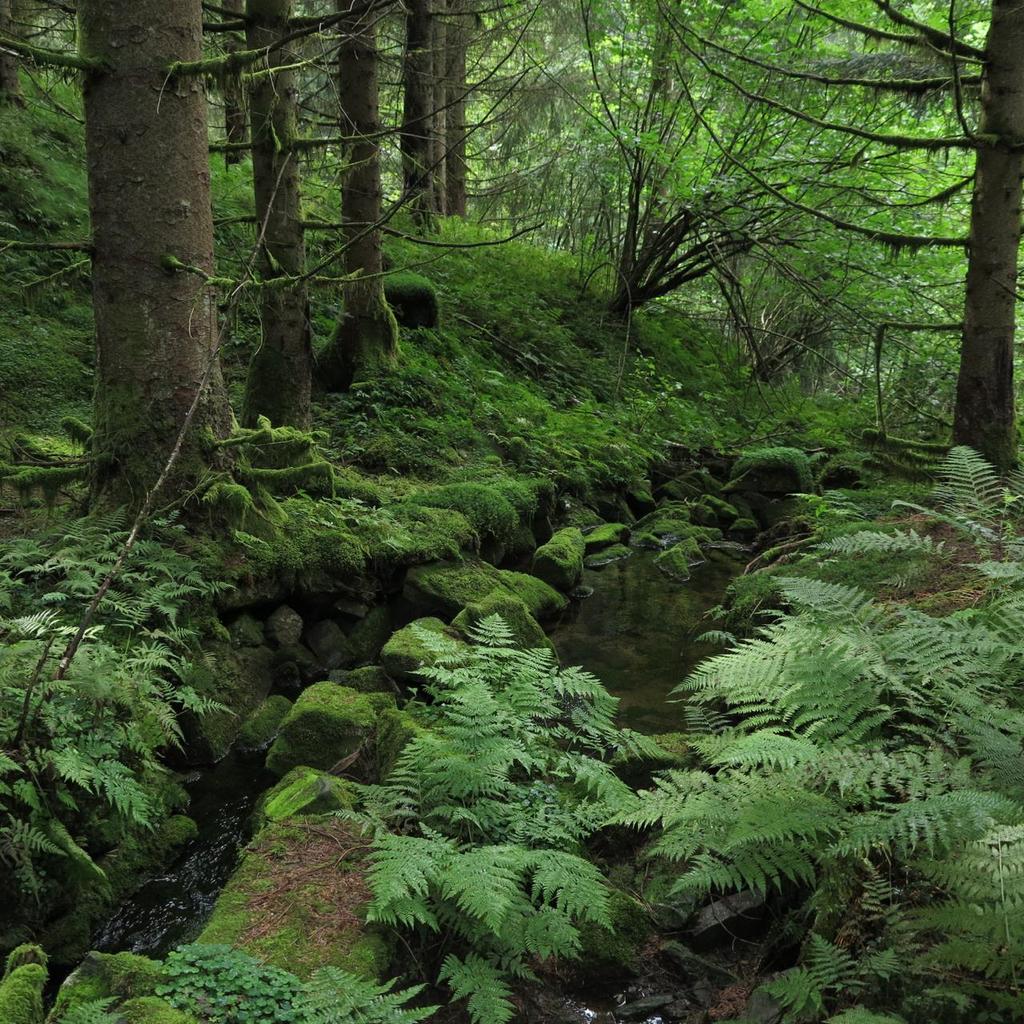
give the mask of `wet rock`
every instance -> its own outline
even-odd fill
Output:
[[[585,545],[583,534],[578,528],[570,527],[557,532],[548,543],[538,548],[534,555],[531,571],[537,577],[556,589],[565,592],[571,591],[579,581],[582,574]]]
[[[759,931],[765,915],[765,896],[750,890],[745,890],[717,900],[700,910],[688,932],[688,943],[698,950],[706,950],[717,945],[751,937]]]
[[[667,994],[653,995],[624,1004],[616,1009],[616,1016],[622,1021],[638,1020],[644,1020],[675,1002],[676,998],[673,994]]]
[[[630,536],[630,529],[627,525],[620,523],[604,523],[584,534],[585,551],[588,556],[605,549],[614,546],[627,544]]]
[[[267,619],[265,625],[266,636],[273,643],[281,647],[297,644],[301,640],[303,629],[303,618],[293,609],[287,605],[280,605]]]
[[[263,645],[265,641],[263,625],[251,615],[243,614],[236,618],[228,627],[228,632],[232,645],[239,648],[248,647],[258,647]]]
[[[353,663],[355,659],[354,653],[348,640],[340,626],[332,620],[326,619],[313,624],[305,633],[305,641],[321,666],[328,670],[334,669]]]
[[[735,973],[727,967],[699,954],[680,942],[667,942],[662,948],[662,955],[677,969],[684,980],[693,981],[697,979],[705,978],[720,986],[735,983],[738,979]]]
[[[672,578],[681,582],[689,579],[692,567],[704,561],[699,542],[693,537],[686,537],[656,556],[655,563],[658,568]]]
[[[617,544],[610,547],[606,547],[596,553],[586,556],[584,563],[586,569],[598,569],[617,561],[630,557],[633,552],[628,546]]]

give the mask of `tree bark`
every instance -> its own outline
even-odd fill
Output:
[[[301,206],[301,180],[299,160],[292,144],[298,133],[298,97],[295,71],[282,69],[274,74],[256,74],[249,91],[252,138],[253,175],[257,229],[262,235],[259,256],[259,270],[262,280],[301,275],[306,267]],[[262,340],[249,368],[243,412],[243,425],[254,426],[259,416],[267,416],[274,425],[309,426],[312,360],[307,288],[303,281],[290,284],[277,284],[261,289]],[[247,48],[254,50],[271,44],[287,34],[292,5],[291,0],[247,0]],[[299,56],[289,45],[271,51],[268,68],[286,68],[296,63]]]
[[[0,103],[6,103],[20,106],[24,105],[19,78],[19,59],[10,50],[0,49]],[[12,0],[0,0],[0,35],[16,38],[19,33],[13,15]]]
[[[466,70],[470,12],[466,0],[449,0],[448,9],[452,17],[447,27],[446,81],[447,85],[447,145],[445,159],[446,197],[446,211],[449,216],[467,217],[466,124]]]
[[[161,0],[79,0],[79,34],[82,56],[105,60],[105,71],[87,73],[84,83],[87,164],[93,245],[92,283],[97,357],[94,409],[94,498],[138,508],[166,462],[207,371],[207,384],[167,490],[179,494],[191,486],[209,462],[204,438],[224,436],[233,424],[218,365],[215,296],[205,277],[213,271],[213,237],[205,91],[201,76],[169,79],[166,68],[174,61],[199,59],[202,48],[202,9],[199,0],[171,4]]]
[[[434,75],[432,19],[432,0],[407,0],[406,41],[403,72],[404,90],[403,124],[400,135],[400,143],[403,170],[404,194],[416,219],[421,222],[429,222],[435,212],[432,165],[433,157],[432,139],[434,122]]]
[[[380,223],[382,206],[379,142],[378,54],[376,40],[376,18],[380,15],[371,0],[354,3],[350,0],[338,0],[338,13],[349,13],[339,26],[343,41],[339,54],[339,86],[342,132],[352,138],[349,154],[349,168],[342,190],[342,216],[346,273],[355,277],[344,285],[344,309],[320,366],[320,379],[329,390],[346,390],[355,380],[369,377],[393,363],[397,352],[398,326],[384,296]]]
[[[245,143],[247,123],[241,74],[236,71],[227,70],[224,75],[222,91],[223,93],[226,141],[231,144]],[[245,9],[245,0],[223,0],[222,7],[227,11],[241,18]],[[225,152],[225,163],[229,166],[242,162],[243,151],[230,149]],[[232,33],[225,43],[225,51],[234,52],[241,48],[241,40]]]
[[[1024,152],[1011,150],[1011,144],[1024,144],[1024,9],[1019,0],[994,0],[986,51],[986,63],[982,95],[982,116],[972,206],[964,333],[954,415],[954,441],[977,450],[1001,471],[1017,464],[1017,440],[1013,377],[1016,301],[1021,224],[1022,186],[1024,182]]]
[[[448,115],[447,38],[448,26],[444,16],[448,9],[448,0],[433,0],[433,11],[431,17],[431,39],[433,74],[433,96],[432,105],[433,121],[431,135],[431,182],[433,193],[432,207],[439,215],[445,216],[447,212],[446,175],[446,151],[448,143]]]

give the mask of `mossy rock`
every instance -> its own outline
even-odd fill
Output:
[[[60,987],[52,1010],[47,1018],[47,1024],[58,1024],[72,1009],[95,1000],[110,998],[126,1000],[154,994],[158,985],[164,981],[162,965],[157,961],[128,952],[109,954],[91,951]]]
[[[634,512],[639,515],[644,515],[655,509],[656,505],[651,482],[645,479],[633,482],[626,490],[625,495],[627,503]]]
[[[212,763],[224,756],[236,738],[245,719],[256,710],[269,694],[273,682],[275,654],[267,647],[235,648],[225,642],[206,646],[201,657],[191,665],[185,680],[201,696],[212,699],[226,706],[224,711],[212,711],[199,717],[192,714],[182,715],[188,758],[193,763]]]
[[[683,581],[689,579],[692,567],[704,561],[700,546],[697,540],[691,536],[679,541],[656,556],[655,563],[660,570],[676,580]]]
[[[815,486],[809,458],[802,450],[788,447],[775,447],[751,450],[743,453],[733,466],[731,477],[726,490],[756,491],[762,494],[783,495],[794,493],[810,493]]]
[[[233,646],[240,648],[249,647],[260,647],[266,643],[263,624],[251,615],[243,613],[239,616],[227,627],[230,640]]]
[[[425,632],[444,639],[451,643],[465,647],[468,653],[468,647],[452,633],[440,619],[428,617],[419,619],[397,631],[387,642],[381,652],[381,658],[384,668],[390,677],[399,682],[409,685],[418,685],[424,680],[418,674],[423,667],[432,667],[437,664],[437,655],[421,634]]]
[[[743,517],[735,520],[729,529],[730,534],[743,541],[751,541],[760,532],[760,528],[757,522],[751,518]]]
[[[682,540],[691,539],[702,545],[722,539],[722,531],[714,525],[700,525],[691,521],[691,513],[694,506],[678,502],[667,502],[653,512],[636,523],[633,529],[631,540],[633,546],[652,549],[664,548]]]
[[[531,525],[522,522],[517,528],[509,542],[507,551],[515,558],[525,558],[532,555],[538,546],[538,542]]]
[[[449,622],[466,606],[483,600],[495,590],[504,590],[521,598],[535,617],[540,619],[560,612],[566,605],[566,599],[543,581],[525,574],[498,569],[482,560],[467,559],[462,561],[443,561],[415,567],[407,574],[403,594],[416,610],[426,616],[438,616]]]
[[[566,526],[575,526],[585,532],[605,524],[599,513],[589,506],[575,503],[568,503],[566,507],[559,516],[560,522]]]
[[[328,671],[342,667],[349,667],[356,663],[356,654],[349,640],[339,624],[332,619],[323,619],[306,628],[303,639],[306,645],[316,658],[319,665],[323,670]]]
[[[612,927],[610,931],[592,923],[584,924],[580,930],[581,952],[574,966],[577,976],[582,980],[594,982],[625,978],[639,972],[644,962],[643,950],[653,931],[651,919],[643,905],[625,892],[613,888],[609,894],[609,908]]]
[[[446,484],[415,493],[407,499],[409,503],[438,508],[455,510],[461,513],[471,525],[481,539],[492,538],[501,541],[510,541],[521,523],[520,514],[501,488],[487,484],[466,482]]]
[[[351,825],[331,816],[311,816],[268,825],[250,842],[235,873],[219,897],[210,920],[197,941],[208,944],[227,944],[307,980],[318,967],[334,966],[374,981],[384,977],[392,952],[384,936],[364,923],[370,892],[364,877],[367,839]]]
[[[729,502],[714,495],[708,494],[701,499],[700,504],[709,510],[715,518],[716,522],[726,529],[736,520],[740,517],[739,510]],[[706,526],[715,524],[702,524]]]
[[[364,693],[329,682],[312,685],[300,695],[281,724],[279,734],[267,756],[267,769],[282,777],[293,767],[302,765],[327,770],[361,750],[360,762],[369,781],[376,781],[390,766],[378,758],[391,731],[401,727],[394,697],[383,693]]]
[[[678,478],[667,481],[657,489],[657,498],[680,502],[684,502],[699,499],[703,493],[702,489],[685,478]]]
[[[556,589],[565,592],[571,591],[578,583],[582,574],[585,549],[584,536],[578,528],[570,527],[558,531],[548,543],[538,548],[532,561],[531,570],[534,575]]]
[[[43,1024],[43,993],[48,977],[46,967],[40,962],[25,962],[6,971],[0,986],[0,1020],[5,1024]]]
[[[276,736],[283,720],[292,707],[292,702],[286,697],[279,695],[271,695],[244,722],[238,734],[238,746],[246,750],[259,750],[269,745]]]
[[[408,328],[436,328],[439,323],[439,305],[436,291],[433,285],[426,277],[410,272],[401,272],[387,275],[384,280],[384,294],[399,325]]]
[[[555,650],[554,646],[522,600],[506,592],[495,591],[482,601],[468,605],[453,621],[452,627],[466,635],[482,620],[497,614],[512,631],[515,646],[525,650],[542,649]]]
[[[356,669],[336,670],[330,674],[329,678],[331,682],[365,693],[394,693],[396,688],[394,681],[382,665],[368,665]]]
[[[116,1010],[115,1019],[120,1024],[199,1024],[198,1019],[191,1014],[174,1007],[163,999],[155,996],[146,996],[128,1000]]]
[[[598,569],[614,562],[630,557],[633,553],[632,549],[624,545],[618,544],[600,550],[585,557],[584,566],[588,569]]]
[[[295,766],[261,798],[258,813],[261,823],[281,821],[301,815],[322,814],[354,808],[357,794],[351,782],[307,766]]]
[[[627,525],[620,523],[604,523],[594,529],[584,534],[585,551],[586,555],[590,555],[610,547],[627,545],[630,537],[630,529]]]
[[[348,633],[347,639],[355,663],[361,665],[375,660],[392,632],[394,627],[391,611],[386,605],[379,605],[370,609],[368,613],[356,623]]]

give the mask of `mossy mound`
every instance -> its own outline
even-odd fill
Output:
[[[570,527],[558,531],[547,543],[538,548],[532,561],[531,571],[535,576],[556,589],[566,592],[571,591],[577,584],[582,574],[585,549],[585,541],[582,533],[577,527]]]
[[[594,529],[584,534],[585,550],[586,555],[590,555],[607,548],[627,544],[630,536],[630,528],[623,523],[604,523]]]
[[[747,517],[742,517],[735,520],[729,529],[730,534],[743,541],[751,541],[760,532],[760,528],[758,524],[754,519]]]
[[[395,633],[387,642],[381,652],[382,663],[389,676],[399,682],[409,685],[421,683],[422,679],[418,674],[422,668],[437,665],[438,656],[422,635],[423,632],[444,638],[451,644],[463,644],[447,628],[444,622],[437,618],[427,617],[419,619]]]
[[[503,590],[521,598],[535,617],[542,618],[559,613],[566,605],[565,598],[543,581],[525,574],[498,569],[488,563],[475,559],[437,562],[415,567],[407,574],[403,595],[423,616],[439,616],[449,621],[469,604],[480,602],[496,590]]]
[[[407,328],[436,328],[439,323],[439,306],[437,293],[432,283],[426,278],[418,274],[407,272],[389,274],[384,280],[384,290],[387,301],[400,325]]]
[[[692,567],[704,560],[699,543],[694,537],[687,537],[658,554],[655,558],[655,563],[660,570],[676,580],[683,581],[689,579]]]
[[[267,825],[249,845],[239,866],[218,900],[213,913],[198,942],[208,944],[228,944],[305,980],[321,966],[334,966],[369,979],[379,980],[386,970],[391,952],[383,936],[365,925],[365,910],[371,896],[363,875],[367,838],[332,816],[315,816]]]
[[[300,695],[281,724],[280,733],[269,751],[266,764],[269,770],[282,777],[296,765],[328,770],[347,758],[358,756],[361,773],[370,781],[378,780],[390,766],[393,743],[404,727],[392,695],[381,693],[364,693],[329,682],[314,684]]]
[[[178,1009],[159,997],[153,996],[144,996],[127,1001],[117,1009],[117,1019],[124,1024],[199,1024],[198,1019],[189,1013]]]
[[[43,993],[48,977],[46,967],[40,962],[27,962],[14,967],[8,967],[0,984],[0,1020],[7,1024],[43,1024]]]
[[[814,487],[814,480],[810,462],[806,454],[798,449],[786,447],[775,447],[758,449],[744,452],[734,465],[729,483],[726,490],[755,491],[763,494],[782,495],[794,493],[810,493]]]
[[[633,527],[631,542],[633,546],[652,549],[664,548],[682,540],[691,538],[701,545],[722,539],[722,532],[715,525],[703,525],[694,523],[691,519],[691,514],[695,506],[682,502],[666,502],[653,512],[639,520]],[[709,513],[708,520],[713,524],[715,518]]]
[[[464,516],[482,540],[490,538],[510,542],[520,524],[520,514],[506,495],[498,487],[477,483],[451,483],[413,494],[407,499],[410,503],[431,507],[456,510]]]
[[[259,750],[269,745],[277,735],[282,722],[292,707],[292,703],[288,698],[278,695],[272,695],[265,700],[243,723],[238,735],[238,745],[244,750]]]
[[[340,778],[306,766],[297,766],[291,770],[260,799],[259,815],[263,821],[277,822],[302,815],[323,814],[345,809],[351,809],[355,804],[356,795],[352,784]]]
[[[740,517],[739,509],[727,501],[714,495],[707,494],[701,498],[699,504],[708,510],[715,518],[716,522],[726,529]]]
[[[618,544],[603,549],[593,554],[586,556],[584,563],[586,569],[598,569],[617,561],[630,557],[634,552],[627,546]]]
[[[95,952],[89,953],[64,982],[58,992],[54,1006],[47,1019],[48,1024],[58,1024],[69,1013],[77,1007],[92,1001],[109,998],[128,1000],[154,994],[158,985],[163,981],[162,965],[158,962],[129,952],[110,954]]]
[[[201,695],[225,705],[225,710],[208,712],[200,718],[190,714],[183,716],[187,752],[193,763],[212,763],[224,756],[236,738],[245,719],[256,710],[269,694],[273,681],[275,655],[268,647],[235,648],[229,643],[207,641],[201,657],[193,663],[185,681]]]
[[[554,651],[554,646],[522,600],[506,592],[495,591],[482,601],[468,605],[453,621],[452,626],[465,635],[482,620],[497,614],[512,631],[515,645],[521,649],[528,650],[545,648]]]
[[[336,670],[330,674],[330,681],[343,686],[365,693],[395,693],[395,684],[384,667],[380,665],[368,665],[356,669],[344,670]]]

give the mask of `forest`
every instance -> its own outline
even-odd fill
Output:
[[[1007,0],[0,0],[0,1024],[1010,1024],[1024,1020],[1024,478],[1015,376],[1024,181],[1024,1]]]

